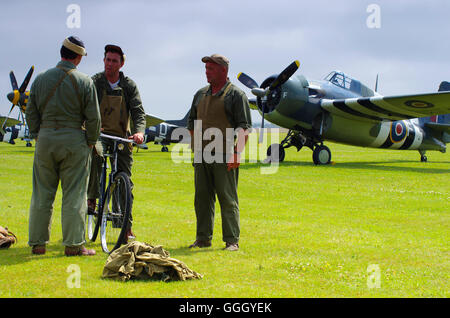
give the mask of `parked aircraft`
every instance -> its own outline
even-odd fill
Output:
[[[450,85],[446,82],[442,82],[438,93],[392,96],[383,97],[355,79],[340,71],[332,71],[323,80],[309,81],[302,75],[293,76],[301,64],[296,60],[279,74],[271,76],[264,80],[261,85],[244,73],[238,74],[238,80],[251,90],[256,99],[251,100],[251,107],[258,110],[262,115],[262,128],[266,119],[281,127],[289,129],[287,136],[278,144],[272,144],[267,151],[268,159],[282,162],[285,157],[285,149],[294,146],[299,150],[305,145],[313,151],[313,163],[318,164],[328,164],[331,160],[331,150],[323,144],[327,140],[356,146],[408,150],[418,150],[421,156],[421,161],[427,161],[426,150],[446,151],[446,143],[450,143]]]
[[[161,152],[168,152],[168,147],[166,147],[172,143],[176,143],[180,142],[180,139],[172,139],[172,132],[177,128],[186,127],[187,123],[187,119],[190,112],[188,112],[183,119],[177,120],[168,120],[164,121],[151,115],[147,115],[147,126],[144,137],[144,143],[139,147],[145,149],[149,148],[144,144],[152,141],[156,144],[162,145]],[[159,119],[160,123],[156,124]]]
[[[26,105],[28,101],[29,93],[26,89],[29,83],[35,67],[32,65],[19,88],[13,71],[11,71],[9,75],[13,91],[7,95],[8,100],[12,103],[11,109],[6,117],[0,117],[1,124],[0,131],[0,140],[11,144],[15,144],[14,139],[20,138],[27,141],[27,147],[31,146],[31,140],[29,137],[29,132],[24,113],[25,113]],[[20,109],[17,121],[9,116],[16,106]]]

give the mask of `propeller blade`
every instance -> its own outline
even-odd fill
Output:
[[[262,115],[261,113],[262,117],[261,128],[260,133],[259,144],[262,144],[263,143],[264,127],[264,118],[265,120],[264,113],[264,103],[262,103]]]
[[[378,88],[378,76],[379,78],[378,73],[376,77],[375,88],[375,92],[377,92]]]
[[[283,84],[296,72],[300,65],[300,62],[297,60],[292,63],[279,74],[277,78],[273,81],[269,87],[269,90],[272,90],[279,86]]]
[[[25,93],[24,92],[26,88],[27,87],[32,75],[34,70],[34,66],[31,66],[31,67],[26,76],[19,89],[20,94],[21,93]]]
[[[12,70],[9,75],[10,75],[10,79],[13,90],[18,90],[18,87],[16,79],[14,74]]]
[[[3,123],[2,122],[1,130],[4,131],[4,129],[6,122],[8,118],[15,106],[14,104],[13,104],[10,110]]]
[[[256,88],[259,87],[259,86],[255,80],[254,80],[250,77],[244,73],[240,72],[237,77],[240,82],[244,85],[250,89]]]

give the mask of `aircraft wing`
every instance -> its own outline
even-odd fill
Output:
[[[249,99],[249,105],[250,109],[257,110],[259,109],[257,105],[257,103],[256,99]]]
[[[163,122],[164,122],[164,120],[152,115],[146,114],[146,127],[154,126],[159,124]]]
[[[10,117],[0,116],[0,125],[4,125],[2,124],[5,123],[4,127],[9,127],[14,126],[20,123],[21,123],[21,121]]]
[[[437,123],[433,122],[428,122],[424,125],[434,130],[447,133],[450,134],[450,124]]]
[[[438,92],[435,93],[411,95],[389,96],[377,96],[365,98],[355,98],[335,100],[331,100],[325,99],[321,101],[322,108],[334,114],[351,119],[359,118],[360,120],[371,121],[378,121],[387,120],[392,121],[415,118],[446,114],[450,113],[450,92]]]

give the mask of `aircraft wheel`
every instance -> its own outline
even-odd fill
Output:
[[[329,164],[331,160],[331,153],[330,149],[327,146],[321,145],[316,147],[315,148],[313,152],[313,161],[315,165],[322,165]]]
[[[267,157],[270,161],[271,162],[283,162],[285,158],[285,149],[279,144],[273,144],[269,146],[267,150]],[[274,155],[273,157],[272,154],[272,153],[276,154],[278,151],[278,156]]]
[[[423,155],[421,157],[421,162],[427,162],[427,156]]]
[[[168,147],[164,146],[165,147],[162,147],[161,151],[164,152],[168,152]]]

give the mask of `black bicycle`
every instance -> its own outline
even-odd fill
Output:
[[[117,163],[118,151],[121,151],[131,143],[134,144],[133,140],[107,135],[102,133],[99,137],[111,140],[113,145],[104,150],[101,176],[100,181],[100,196],[94,212],[88,212],[86,225],[89,240],[95,242],[100,228],[100,235],[102,248],[105,253],[110,253],[125,243],[125,236],[131,225],[130,220],[132,205],[131,182],[129,176],[123,172],[117,172]],[[110,158],[111,168],[107,184],[107,178],[108,162],[107,158]]]

